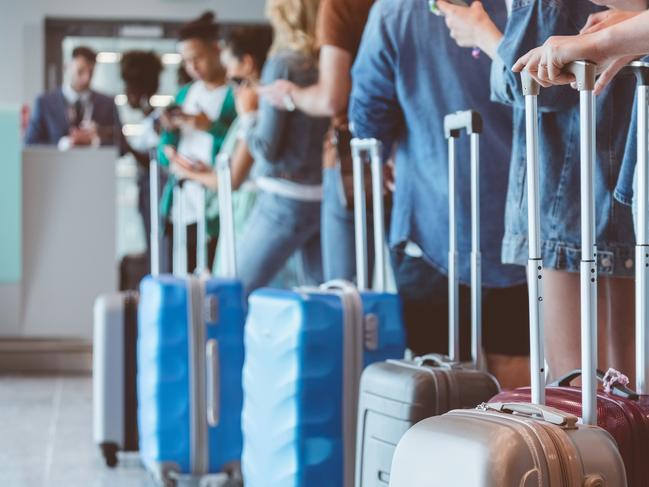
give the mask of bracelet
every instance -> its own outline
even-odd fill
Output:
[[[296,106],[292,98],[291,94],[288,92],[283,96],[283,101],[285,109],[289,112],[292,112],[296,110]]]

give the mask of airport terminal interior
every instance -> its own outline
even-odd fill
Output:
[[[0,0],[0,487],[649,487],[649,140],[649,0]]]

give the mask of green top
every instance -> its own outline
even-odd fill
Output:
[[[220,151],[230,127],[237,117],[233,90],[228,88],[219,117],[213,123],[208,132],[212,135],[214,140],[213,144],[211,160],[205,162],[213,166],[215,162],[215,157]],[[163,150],[164,146],[169,145],[177,148],[180,140],[180,134],[178,130],[164,131],[161,133],[160,140],[158,147],[158,158],[159,164],[165,167],[169,167],[170,163]],[[166,185],[162,193],[160,204],[161,215],[166,218],[169,216],[173,202],[173,190],[176,180],[174,175],[170,174]],[[207,233],[211,236],[218,237],[218,212],[216,215],[206,212]],[[175,98],[176,105],[183,105],[192,83],[189,83],[181,88]]]

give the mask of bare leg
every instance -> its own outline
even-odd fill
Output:
[[[530,380],[530,364],[528,356],[512,356],[500,354],[487,354],[487,361],[488,369],[497,379],[502,389],[507,390],[519,387],[529,386]]]
[[[549,379],[553,380],[575,369],[581,368],[580,304],[580,277],[578,273],[571,273],[563,271],[546,270],[544,274],[544,297],[545,353],[549,368]],[[609,313],[606,294],[602,288],[605,284],[600,279],[599,286],[598,312],[599,328],[598,336],[603,338],[603,332],[608,321],[606,318]],[[606,351],[605,340],[601,339],[598,342],[598,355],[600,359],[606,357]]]
[[[600,279],[601,291],[606,291],[599,296],[607,298],[608,311],[606,316],[605,331],[601,337],[603,342],[607,345],[605,363],[601,364],[600,368],[612,367],[629,376],[631,388],[635,383],[635,318],[634,307],[635,299],[634,288],[635,280],[627,278],[609,278]]]

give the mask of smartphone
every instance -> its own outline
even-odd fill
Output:
[[[437,0],[429,0],[429,8],[431,12],[432,13],[438,16],[443,16],[443,13],[438,9],[437,4]],[[468,7],[468,3],[464,0],[444,0],[451,4],[459,6]]]
[[[173,117],[178,116],[182,114],[182,108],[180,105],[174,104],[170,104],[165,108],[165,112],[170,116]]]

